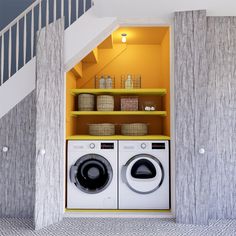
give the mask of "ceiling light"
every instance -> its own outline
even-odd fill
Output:
[[[125,33],[121,34],[122,38],[121,39],[122,43],[126,43],[126,38],[127,34]]]

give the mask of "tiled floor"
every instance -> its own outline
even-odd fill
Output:
[[[138,236],[152,236],[156,235],[165,236],[170,235],[201,236],[205,235],[210,236],[215,236],[219,235],[224,236],[231,236],[236,235],[236,220],[224,220],[212,221],[209,226],[197,226],[176,224],[173,219],[158,219],[150,218],[152,219],[128,218],[129,219],[121,218],[65,218],[62,222],[38,231],[34,231],[32,227],[32,221],[23,219],[0,219],[0,236],[27,236],[31,235],[40,236],[78,236],[80,235],[93,236],[97,235],[102,236],[108,236],[119,235],[123,236],[127,235]]]

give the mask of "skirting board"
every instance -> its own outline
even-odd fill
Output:
[[[74,210],[65,210],[64,215],[64,217],[70,217],[74,218],[79,217],[97,218],[95,217],[104,218],[175,218],[171,211],[161,212],[111,212],[91,211],[79,211],[81,212]]]

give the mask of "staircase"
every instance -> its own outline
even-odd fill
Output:
[[[93,10],[93,0],[37,0],[0,32],[0,99],[1,103],[0,110],[0,119],[25,97],[35,88],[35,48],[37,31],[45,27],[63,17],[65,21],[65,41],[64,56],[65,72],[73,67],[95,47],[100,43],[114,30],[119,26],[115,17],[97,17]]]

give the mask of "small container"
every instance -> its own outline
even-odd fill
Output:
[[[121,97],[121,111],[138,111],[139,101],[138,102],[138,97],[134,96],[131,96],[127,97]]]
[[[105,81],[106,87],[108,89],[112,89],[113,87],[113,81],[111,77],[111,76],[108,75],[106,79],[106,83]]]
[[[115,125],[111,123],[102,123],[98,124],[89,124],[89,135],[100,136],[106,136],[115,135]]]
[[[127,79],[125,81],[125,88],[128,89],[132,89],[133,87],[133,83],[131,75],[127,75]]]
[[[133,136],[140,136],[147,135],[148,133],[148,125],[145,123],[132,123],[130,124],[122,124],[121,127],[121,133],[122,135]]]
[[[101,78],[99,80],[99,88],[102,89],[106,88],[106,81],[104,77],[102,75]]]
[[[92,94],[79,94],[78,97],[78,110],[81,111],[92,111],[94,110],[95,100],[95,96]]]
[[[98,96],[97,97],[97,111],[113,111],[114,109],[114,97],[110,95],[100,95]]]
[[[157,108],[156,104],[152,101],[147,101],[143,102],[142,106],[142,110],[145,111],[156,111],[157,109]]]

